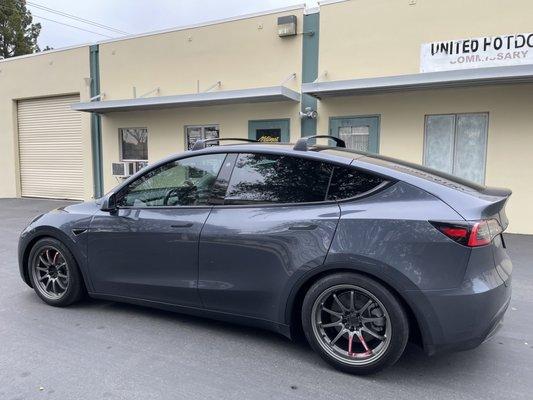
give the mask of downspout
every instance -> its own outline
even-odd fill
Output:
[[[102,154],[101,116],[96,113],[91,113],[91,135],[92,157],[93,181],[93,188],[94,198],[100,198],[103,194]],[[99,45],[90,45],[90,76],[91,78],[90,93],[91,98],[100,95],[99,53]]]
[[[302,60],[302,83],[310,83],[316,80],[318,76],[319,40],[319,12],[318,11],[303,15],[303,19]],[[317,119],[304,117],[301,120],[301,136],[317,135]],[[317,99],[307,94],[302,94],[301,103],[301,111],[304,112],[309,107],[313,110],[317,110]]]

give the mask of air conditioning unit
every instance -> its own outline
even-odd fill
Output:
[[[133,175],[135,172],[134,166],[135,167],[134,162],[114,162],[116,163],[112,163],[112,175],[116,177],[120,177],[124,178]]]
[[[149,164],[144,161],[134,161],[132,162],[118,162],[112,163],[112,175],[116,177],[125,178],[133,175]]]

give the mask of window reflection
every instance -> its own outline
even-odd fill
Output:
[[[117,202],[118,206],[135,207],[166,206],[182,206],[207,204],[211,194],[212,187],[225,158],[225,154],[209,154],[176,161],[164,165],[147,173],[132,183],[118,195]]]

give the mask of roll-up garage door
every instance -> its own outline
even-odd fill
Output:
[[[22,196],[67,199],[84,199],[83,151],[82,142],[81,113],[71,110],[70,105],[80,100],[78,95],[51,97],[18,101],[18,128],[21,189]]]

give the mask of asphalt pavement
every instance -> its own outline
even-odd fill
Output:
[[[18,199],[0,199],[0,400],[31,399],[143,399],[254,399],[384,399],[447,399],[533,399],[533,236],[506,235],[508,249],[514,264],[513,298],[503,327],[492,340],[471,351],[428,357],[415,346],[409,346],[401,360],[393,367],[371,377],[357,377],[338,372],[329,367],[305,344],[291,342],[283,337],[266,331],[135,306],[89,299],[69,308],[54,308],[43,303],[19,277],[16,252],[19,233],[35,215],[67,203],[61,201]]]

